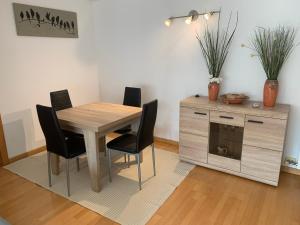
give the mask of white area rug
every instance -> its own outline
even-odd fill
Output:
[[[151,148],[144,150],[143,163],[141,164],[142,178],[142,190],[139,192],[138,183],[137,166],[133,161],[129,169],[124,162],[123,156],[115,160],[113,167],[114,170],[112,178],[112,183],[108,183],[107,170],[107,158],[101,155],[101,164],[102,178],[101,180],[102,188],[101,192],[97,193],[93,192],[90,187],[90,182],[87,164],[85,156],[81,160],[81,170],[76,172],[75,160],[71,164],[70,172],[71,188],[71,198],[66,197],[67,188],[66,185],[66,179],[64,167],[64,160],[61,160],[62,167],[62,171],[59,176],[52,176],[52,187],[48,188],[47,158],[45,152],[41,153],[6,166],[7,169],[64,197],[115,221],[123,225],[141,225],[146,223],[194,167],[193,165],[179,161],[178,155],[164,150],[156,150],[156,162],[157,176],[153,176]],[[132,155],[130,160],[135,161]]]

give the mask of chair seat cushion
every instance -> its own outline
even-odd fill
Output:
[[[66,138],[67,136],[67,138],[74,137],[79,137],[83,138],[84,137],[83,134],[75,133],[67,130],[63,130],[63,132]]]
[[[69,151],[68,150],[68,154],[67,158],[73,158],[83,154],[87,151],[86,150],[84,139],[80,137],[68,137],[70,138],[66,139],[67,146]]]
[[[136,143],[137,138],[136,135],[132,134],[125,134],[123,135],[118,137],[107,143],[107,147],[110,149],[112,149],[120,151],[129,153],[134,154],[138,153]]]
[[[113,132],[120,134],[125,134],[131,132],[131,126],[129,125]]]

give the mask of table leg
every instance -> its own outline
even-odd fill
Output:
[[[86,130],[88,131],[84,131],[84,136],[86,148],[88,164],[91,182],[91,186],[92,190],[96,192],[100,192],[101,188],[100,181],[100,169],[99,150],[99,139],[97,133],[90,131]]]
[[[51,166],[52,174],[55,175],[59,175],[60,171],[60,167],[59,164],[60,166],[59,156],[55,154],[51,153],[50,156]]]
[[[103,152],[104,154],[105,155],[106,155],[106,151],[105,153],[106,147],[105,149],[106,143],[106,137],[104,136],[102,137],[100,137],[98,138],[99,142],[98,149],[99,147],[99,152]]]
[[[140,152],[140,163],[144,162],[143,161],[143,152],[144,151]]]

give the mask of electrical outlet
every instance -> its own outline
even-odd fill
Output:
[[[290,156],[286,156],[285,159],[285,164],[296,166],[298,165],[298,161],[297,158],[292,157]]]

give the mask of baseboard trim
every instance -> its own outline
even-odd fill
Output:
[[[300,175],[300,169],[298,169],[290,167],[283,165],[281,167],[281,171],[291,174],[298,175]]]
[[[9,163],[12,163],[17,161],[28,157],[44,151],[46,151],[46,146],[42,146],[37,148],[23,153],[15,156],[9,159]]]
[[[30,156],[37,154],[41,152],[46,151],[46,146],[42,146],[35,149],[23,153],[13,157],[9,159],[9,163],[12,163]],[[164,138],[159,137],[155,137],[155,141],[159,141],[158,142],[170,145],[173,145],[177,147],[179,146],[179,142],[177,141],[172,140]],[[282,165],[281,167],[281,171],[284,172],[291,174],[298,175],[300,175],[300,170],[295,168],[287,167],[289,166]],[[113,137],[113,135],[108,135],[111,137]]]
[[[9,163],[13,163],[17,161],[31,156],[37,154],[46,150],[46,146],[42,146],[37,148],[23,153],[10,158],[9,159]],[[176,141],[163,138],[157,137],[155,137],[155,141],[157,141],[161,143],[164,143],[169,145],[173,145],[177,147],[179,146],[179,143]],[[114,135],[116,134],[110,133],[112,134],[108,134],[109,137],[114,138],[118,135]]]
[[[153,138],[156,140],[154,141],[158,141],[166,144],[170,144],[178,147],[179,146],[179,142],[177,141],[172,140],[164,138],[158,137]]]

